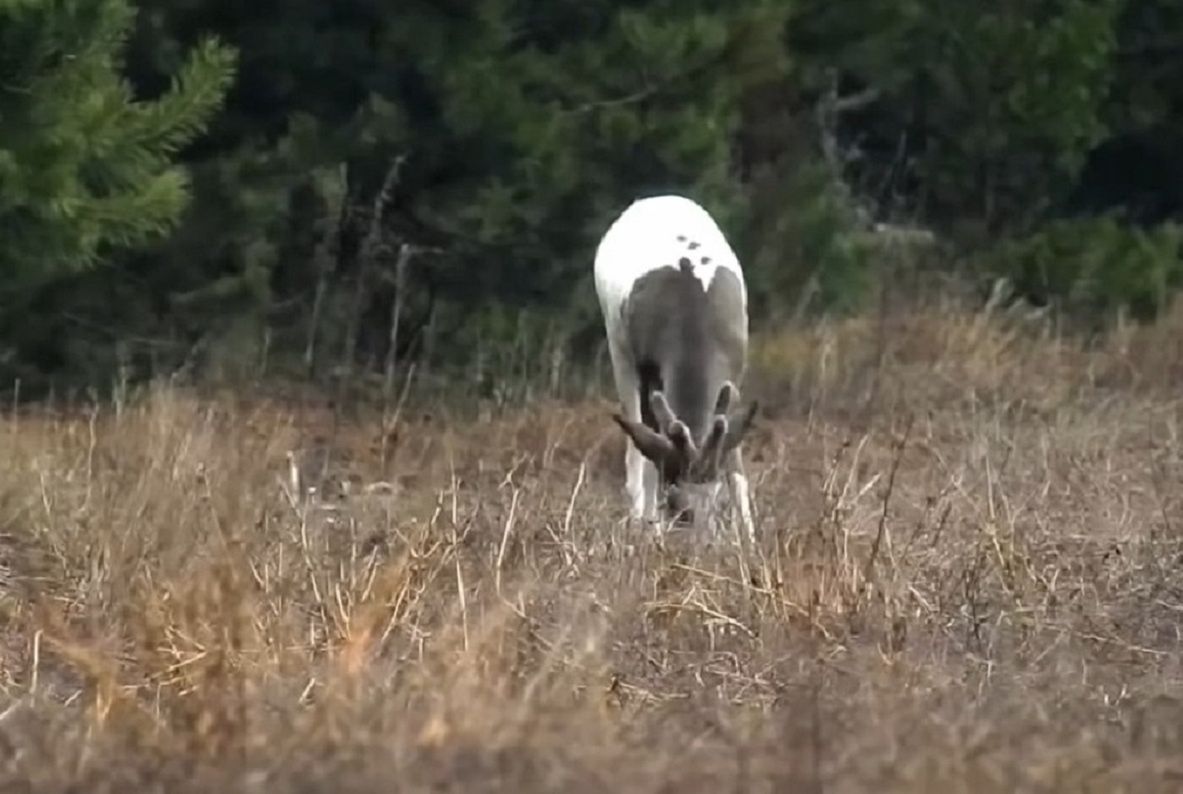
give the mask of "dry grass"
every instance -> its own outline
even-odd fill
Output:
[[[0,679],[0,786],[12,791],[454,791],[1159,792],[1183,790],[1183,515],[1180,484],[1177,323],[1118,334],[1095,350],[1014,329],[996,319],[932,310],[883,324],[871,319],[775,337],[757,352],[768,413],[747,451],[763,544],[756,550],[673,537],[661,543],[622,524],[621,439],[605,418],[609,404],[543,404],[463,427],[417,413],[383,444],[371,420],[327,430],[327,417],[312,409],[156,389],[132,403],[70,418],[26,410],[0,420],[0,527],[4,653]],[[318,492],[312,497],[294,485],[288,454]]]

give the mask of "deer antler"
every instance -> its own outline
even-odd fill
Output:
[[[656,462],[663,462],[677,454],[674,444],[666,434],[655,432],[643,423],[630,420],[615,412],[612,417],[631,439],[636,446],[646,458]]]
[[[728,414],[730,407],[739,397],[738,389],[732,382],[727,381],[721,386],[715,402],[713,419],[702,447],[698,448],[686,424],[673,413],[662,391],[656,390],[650,394],[650,404],[657,426],[655,430],[640,422],[631,421],[616,413],[613,417],[635,444],[645,457],[662,466],[669,466],[681,472],[692,472],[696,478],[707,478],[715,475],[723,457],[737,446],[752,424],[758,404],[754,402],[742,413]]]
[[[723,457],[737,446],[751,426],[758,406],[757,402],[753,401],[746,411],[729,414],[731,404],[739,400],[739,389],[730,381],[725,381],[720,388],[716,401],[711,429],[704,443],[702,452],[695,467],[699,476],[714,476]]]
[[[723,443],[722,453],[726,454],[739,445],[753,424],[759,405],[759,401],[753,400],[745,411],[733,413],[728,419],[729,427],[726,437]]]
[[[613,418],[633,441],[645,457],[662,466],[672,465],[681,470],[688,468],[699,456],[695,443],[686,424],[675,416],[661,390],[655,390],[650,397],[650,404],[658,427],[656,431],[641,422],[636,422],[625,418],[619,414],[614,414]]]

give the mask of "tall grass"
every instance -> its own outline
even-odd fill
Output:
[[[934,308],[783,332],[758,343],[752,387],[770,407],[746,448],[761,540],[758,548],[641,531],[623,521],[621,436],[606,418],[609,401],[539,402],[453,423],[442,410],[409,409],[396,429],[365,415],[335,425],[325,409],[258,399],[202,396],[164,387],[67,417],[47,409],[9,409],[0,423],[0,549],[4,656],[0,677],[0,785],[21,791],[631,791],[1166,792],[1183,787],[1183,549],[1176,315],[1153,328],[1122,329],[1092,347],[982,314]]]

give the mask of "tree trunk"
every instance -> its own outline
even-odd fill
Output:
[[[388,348],[385,356],[383,397],[385,406],[389,406],[394,394],[394,383],[399,335],[399,328],[406,294],[407,272],[412,254],[411,246],[404,242],[400,247],[399,254],[395,269],[395,294],[391,310],[388,337]]]
[[[317,273],[317,281],[314,294],[304,358],[305,371],[308,376],[313,375],[315,367],[315,354],[324,302],[327,295],[330,277],[339,255],[341,233],[348,216],[348,202],[344,197],[348,192],[348,164],[342,163],[340,167],[340,173],[343,186],[342,199],[336,213],[337,219],[334,226],[326,230],[318,244],[314,255]],[[326,216],[324,223],[329,223]]]

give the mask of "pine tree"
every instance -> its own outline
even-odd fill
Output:
[[[282,10],[228,0],[141,0],[159,25],[139,54],[142,71],[149,76],[167,65],[174,45],[188,29],[212,28],[242,46],[241,86],[211,130],[212,145],[192,165],[197,202],[182,228],[162,248],[149,277],[174,299],[181,292],[193,326],[208,329],[208,306],[226,316],[228,300],[202,301],[206,286],[255,269],[269,270],[270,302],[307,309],[285,314],[297,323],[312,315],[316,244],[307,231],[323,224],[291,197],[315,191],[315,173],[338,174],[347,163],[347,204],[355,207],[333,276],[334,297],[324,308],[337,332],[352,326],[358,241],[366,233],[372,198],[395,160],[405,157],[386,215],[390,241],[405,239],[446,252],[416,266],[415,293],[434,296],[443,334],[469,332],[487,341],[502,333],[517,337],[517,326],[497,319],[521,309],[556,309],[568,323],[570,300],[583,298],[584,320],[596,324],[586,279],[591,248],[610,216],[639,194],[668,190],[692,193],[726,221],[744,208],[731,147],[743,81],[783,55],[778,35],[784,0],[738,0],[725,8],[705,0],[646,0],[624,4],[602,0],[477,0],[457,6],[414,2],[394,7],[372,0],[335,5],[309,0],[290,0]],[[371,303],[361,329],[383,345],[392,287],[379,282],[364,294]],[[243,307],[258,295],[242,290]]]
[[[784,16],[783,3],[748,0],[720,5],[699,0],[647,0],[631,3],[484,0],[481,15],[449,34],[455,24],[442,15],[440,40],[465,44],[434,50],[420,28],[394,28],[401,50],[412,52],[440,114],[419,128],[433,145],[425,158],[453,177],[431,180],[416,200],[416,215],[451,236],[457,272],[455,299],[480,305],[491,296],[518,305],[569,306],[572,299],[593,317],[587,282],[590,252],[609,219],[637,196],[670,191],[689,194],[709,207],[730,228],[737,228],[745,209],[732,147],[745,84],[769,68],[781,68],[779,48],[753,48],[750,27],[759,26],[775,35]]]
[[[146,244],[175,226],[188,198],[187,174],[173,162],[179,150],[200,133],[224,97],[234,74],[235,52],[213,39],[200,41],[162,96],[147,101],[137,98],[122,75],[124,44],[134,22],[135,10],[128,0],[0,0],[0,229],[0,286],[15,291],[24,281],[87,268],[116,250]]]
[[[1113,75],[1116,17],[1126,0],[1047,0],[985,4],[947,3],[942,0],[867,0],[858,14],[846,13],[841,5],[817,0],[802,0],[794,9],[792,44],[807,82],[823,90],[835,72],[848,92],[873,91],[876,101],[844,116],[849,141],[856,141],[861,157],[851,171],[886,205],[890,196],[932,222],[987,244],[996,234],[1029,228],[1067,194],[1089,151],[1107,134],[1102,113]]]

